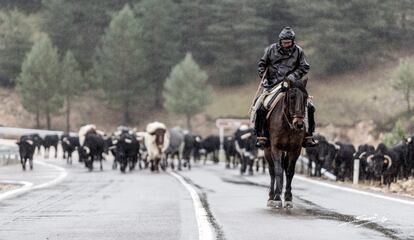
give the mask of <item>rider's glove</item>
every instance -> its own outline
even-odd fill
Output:
[[[296,80],[295,76],[292,74],[291,74],[286,77],[286,78],[292,82],[295,82]]]

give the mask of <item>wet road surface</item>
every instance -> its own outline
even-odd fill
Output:
[[[48,160],[47,162],[65,168],[68,174],[61,183],[47,188],[34,190],[17,197],[0,201],[0,240],[13,239],[199,239],[198,228],[193,202],[189,193],[179,181],[168,173],[151,173],[147,170],[138,170],[125,174],[111,170],[111,160],[105,163],[103,172],[96,169],[90,173],[81,165],[75,161],[72,166],[66,165],[64,160]],[[194,164],[192,171],[184,170],[179,173],[197,192],[207,212],[210,223],[216,234],[217,239],[387,239],[414,239],[414,205],[405,204],[326,187],[296,178],[293,183],[294,208],[277,210],[266,208],[268,176],[260,173],[253,176],[240,176],[238,170],[226,170],[223,165],[208,165]],[[9,169],[11,177],[30,180],[40,185],[37,175],[44,179],[57,175],[51,170],[38,168],[35,164],[35,171],[18,174],[16,169]],[[0,169],[1,179],[5,179],[8,174]]]

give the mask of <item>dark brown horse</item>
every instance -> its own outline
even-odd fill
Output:
[[[295,164],[301,152],[302,145],[305,135],[305,126],[304,122],[306,102],[306,93],[299,89],[289,82],[284,82],[283,85],[285,88],[284,96],[276,105],[271,113],[267,122],[267,129],[269,129],[269,134],[270,146],[265,149],[265,157],[269,165],[269,171],[271,179],[269,195],[269,199],[267,205],[269,207],[279,208],[283,207],[281,197],[285,173],[287,181],[284,198],[285,202],[285,207],[289,208],[293,207],[292,200],[291,185],[295,170]]]

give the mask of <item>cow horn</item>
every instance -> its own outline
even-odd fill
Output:
[[[252,134],[250,133],[246,133],[242,135],[241,138],[241,139],[245,139],[249,138]]]
[[[372,154],[368,156],[367,159],[367,163],[370,163],[371,162],[374,155]]]
[[[83,147],[86,153],[89,154],[90,154],[90,148],[86,146]]]
[[[384,158],[388,160],[388,168],[387,166],[388,170],[391,166],[392,164],[392,158],[391,160],[390,156],[386,155],[384,155]]]
[[[366,155],[366,152],[364,152],[359,155],[359,159],[360,159]]]

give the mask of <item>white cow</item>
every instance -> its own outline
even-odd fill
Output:
[[[162,162],[161,166],[164,171],[166,167],[165,152],[169,145],[170,138],[169,133],[166,127],[163,123],[157,122],[152,122],[147,125],[146,129],[146,133],[144,139],[145,146],[147,150],[148,155],[148,159],[151,165],[151,171],[158,171],[158,166],[161,160]]]

